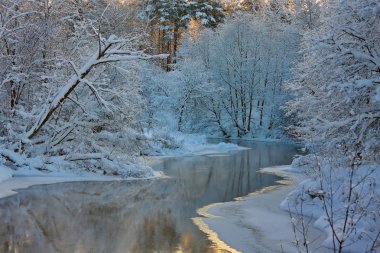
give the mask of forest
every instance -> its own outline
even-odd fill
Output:
[[[145,157],[175,154],[186,151],[193,142],[206,143],[206,137],[296,143],[304,147],[305,154],[294,158],[292,166],[306,173],[308,179],[300,184],[287,198],[283,205],[293,214],[293,225],[302,228],[295,232],[295,244],[300,252],[310,252],[306,224],[311,217],[318,218],[318,224],[328,235],[326,246],[336,252],[380,252],[380,246],[380,117],[380,2],[376,0],[0,0],[0,182],[13,176],[40,173],[96,174],[129,178],[149,178],[158,176],[154,170],[143,162]]]

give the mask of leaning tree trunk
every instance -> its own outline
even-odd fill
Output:
[[[110,36],[104,43],[99,40],[99,44],[104,44],[98,50],[81,69],[78,70],[73,66],[76,72],[64,86],[59,91],[52,101],[47,105],[44,108],[38,117],[38,119],[29,131],[25,135],[26,139],[30,139],[37,135],[42,128],[49,120],[54,113],[63,103],[75,88],[82,82],[87,83],[93,92],[95,88],[85,79],[94,67],[101,64],[112,62],[126,61],[130,60],[141,59],[166,58],[168,55],[146,55],[145,53],[137,51],[125,50],[121,49],[127,42],[126,40],[118,39],[114,36]]]

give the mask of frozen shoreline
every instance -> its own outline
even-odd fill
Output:
[[[25,189],[35,185],[43,185],[50,184],[67,182],[90,181],[110,181],[123,180],[119,177],[93,176],[75,176],[71,175],[72,176],[19,176],[13,177],[7,180],[0,183],[0,198],[5,198],[17,194],[17,190],[21,189]]]
[[[197,211],[203,218],[195,218],[194,221],[199,228],[208,235],[210,239],[219,249],[220,245],[225,249],[230,248],[229,252],[257,252],[266,253],[281,252],[294,253],[298,252],[292,243],[294,240],[292,227],[288,213],[280,209],[280,203],[284,200],[288,193],[294,189],[302,178],[301,174],[294,173],[290,171],[290,166],[280,166],[262,169],[261,172],[275,174],[284,178],[279,185],[268,187],[232,202],[213,204]],[[320,231],[310,226],[310,234],[317,240],[313,245],[320,245],[326,236]],[[325,248],[316,248],[313,252],[323,253],[332,252]]]
[[[119,176],[106,176],[88,173],[84,175],[79,175],[67,173],[50,173],[45,175],[40,172],[32,173],[24,175],[12,175],[12,171],[0,164],[0,199],[17,194],[17,189],[25,189],[32,186],[69,182],[107,181],[130,180],[144,180],[165,177],[163,173],[159,171],[155,171],[153,177],[147,177],[139,179],[133,178],[123,178]],[[171,154],[167,154],[160,156],[148,156],[140,160],[139,164],[146,166],[152,166],[157,163],[162,159],[170,157],[192,156],[211,155],[225,155],[229,153],[246,149],[246,148],[227,143],[211,144],[201,143],[197,145],[193,143],[185,143],[186,147],[185,148]]]

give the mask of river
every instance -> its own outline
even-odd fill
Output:
[[[48,253],[52,252],[73,253],[107,253],[192,252],[218,252],[222,251],[209,241],[206,235],[194,225],[191,218],[198,216],[195,210],[211,203],[226,202],[273,184],[280,178],[273,175],[256,172],[260,168],[290,163],[297,150],[293,145],[277,143],[238,141],[239,145],[251,148],[226,154],[165,158],[154,169],[164,171],[167,178],[150,180],[93,182],[77,182],[35,186],[22,190],[16,195],[0,200],[0,252],[24,253]]]

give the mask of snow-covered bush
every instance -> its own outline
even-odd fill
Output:
[[[317,238],[310,238],[308,231],[308,227],[315,218],[316,220],[314,225],[327,233],[327,237],[323,244],[335,252],[355,252],[359,253],[372,252],[378,252],[379,247],[380,225],[380,187],[376,182],[380,176],[380,172],[377,166],[365,166],[353,169],[349,168],[340,168],[333,166],[334,162],[325,158],[317,157],[311,155],[303,159],[302,168],[306,170],[309,178],[300,183],[295,190],[291,192],[281,204],[282,208],[291,212],[293,225],[297,228],[295,235],[297,245],[302,251],[307,252],[310,246],[300,243],[302,237],[310,244]],[[310,163],[306,163],[307,159]]]

